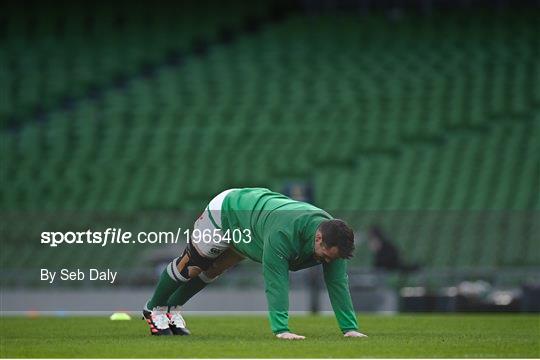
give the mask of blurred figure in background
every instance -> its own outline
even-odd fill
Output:
[[[383,232],[380,226],[376,225],[372,225],[368,231],[368,244],[370,249],[374,254],[374,261],[373,266],[378,270],[397,271],[408,272],[418,270],[419,266],[416,264],[406,264],[400,257],[399,250]]]

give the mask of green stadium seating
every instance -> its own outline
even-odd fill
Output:
[[[198,39],[213,40],[223,25],[240,30],[245,14],[262,14],[267,9],[260,4],[242,10],[238,1],[218,21],[209,15],[196,21],[182,13],[183,6],[194,6],[196,14],[205,14],[205,2],[182,2],[168,15],[162,10],[133,9],[97,7],[92,31],[85,27],[85,11],[68,8],[35,20],[35,34],[30,36],[29,13],[15,13],[9,20],[5,46],[0,47],[0,82],[9,90],[0,108],[2,122],[0,162],[3,168],[0,207],[4,213],[45,213],[64,212],[118,214],[128,217],[132,226],[143,220],[145,211],[199,211],[212,196],[226,188],[248,186],[280,188],[287,180],[311,180],[315,185],[317,204],[327,209],[359,214],[353,221],[362,229],[374,221],[382,222],[408,256],[431,268],[540,265],[533,215],[540,210],[540,69],[533,14],[481,14],[467,19],[457,14],[428,18],[412,15],[393,23],[381,15],[360,19],[356,14],[293,15],[281,22],[269,24],[256,33],[243,32],[231,43],[213,43],[204,56],[188,53],[177,67],[167,65],[166,59],[174,51],[186,51]],[[12,221],[2,258],[12,269],[21,266],[37,247],[25,244],[21,258],[12,257],[13,248],[30,237],[22,219]],[[138,248],[99,259],[128,267]],[[74,250],[53,249],[38,255],[44,258],[54,250],[69,262],[82,257]],[[18,120],[16,132],[7,125],[10,118]],[[365,250],[355,263],[366,264]],[[46,113],[43,118],[34,116],[37,108]],[[131,14],[120,21],[116,13]],[[59,35],[58,23],[66,28]],[[90,95],[99,87],[100,96]],[[69,106],[69,98],[79,99]]]

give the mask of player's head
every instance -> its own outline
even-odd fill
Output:
[[[315,238],[314,256],[318,261],[325,262],[330,262],[339,258],[349,259],[353,256],[354,246],[354,234],[352,230],[344,221],[337,219],[323,221],[319,226]]]

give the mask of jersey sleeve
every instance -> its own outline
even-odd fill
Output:
[[[282,232],[278,232],[265,241],[262,261],[265,290],[268,306],[270,324],[272,331],[276,334],[289,331],[288,324],[288,320],[289,300],[288,298],[289,286],[288,258],[291,252],[287,249],[285,236]]]
[[[323,263],[323,268],[324,278],[333,310],[335,314],[338,324],[342,332],[359,329],[350,294],[347,271],[347,261],[343,259],[338,259],[328,263]]]

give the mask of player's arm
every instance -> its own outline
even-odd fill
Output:
[[[272,332],[281,338],[290,339],[295,339],[304,338],[294,334],[291,334],[288,325],[288,317],[289,301],[288,297],[289,287],[289,270],[288,259],[290,252],[286,245],[286,240],[281,232],[278,232],[264,242],[263,257],[262,261],[266,295],[268,304],[269,318]]]
[[[351,336],[359,329],[350,294],[347,271],[347,261],[343,259],[338,259],[328,263],[323,263],[323,268],[324,278],[333,310],[335,314],[338,324],[342,332],[347,336]]]

